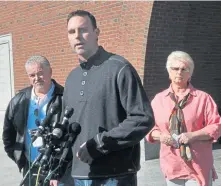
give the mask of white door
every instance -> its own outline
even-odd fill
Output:
[[[8,104],[14,94],[14,83],[13,78],[14,80],[13,72],[13,68],[12,49],[12,42],[11,35],[7,35],[1,36],[0,34],[0,130],[1,132],[4,116],[4,114]]]

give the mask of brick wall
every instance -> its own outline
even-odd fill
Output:
[[[76,56],[71,51],[67,37],[66,18],[68,13],[77,9],[84,9],[89,11],[94,14],[96,18],[101,31],[99,39],[100,44],[104,46],[108,50],[119,54],[125,57],[134,65],[141,77],[143,77],[143,68],[145,60],[146,42],[150,16],[153,2],[122,2],[124,1],[102,2],[44,2],[36,1],[32,2],[28,2],[0,2],[0,13],[1,17],[0,22],[0,35],[12,33],[13,43],[14,74],[16,91],[29,84],[27,77],[25,73],[24,65],[26,61],[31,55],[38,54],[46,56],[51,63],[53,70],[53,77],[62,84],[64,84],[67,75],[78,63]]]
[[[144,85],[146,90],[151,98],[159,91],[166,88],[169,84],[168,75],[165,66],[167,57],[173,50],[182,50],[188,52],[192,57],[195,62],[195,68],[192,80],[194,86],[211,94],[219,106],[221,106],[221,51],[221,26],[220,22],[221,18],[221,2],[171,2],[173,1],[162,2],[156,1],[153,6],[151,19],[150,23],[146,53],[146,59],[144,77]]]
[[[77,58],[71,51],[67,37],[66,18],[68,13],[77,9],[85,9],[91,12],[96,16],[101,32],[99,39],[100,44],[104,46],[109,51],[118,53],[126,58],[134,65],[142,79],[144,78],[144,86],[150,98],[161,90],[167,87],[169,83],[165,65],[166,59],[169,53],[174,50],[183,50],[188,52],[194,59],[196,67],[192,80],[194,86],[206,91],[212,95],[217,103],[221,106],[221,98],[220,94],[221,82],[221,65],[220,61],[221,55],[220,51],[221,45],[220,39],[221,35],[221,24],[219,24],[221,16],[221,2],[174,2],[170,1],[142,2],[116,1],[110,2],[106,1],[100,2],[42,2],[38,1],[30,2],[2,2],[0,4],[0,35],[12,33],[13,41],[13,49],[15,90],[21,89],[29,84],[25,71],[24,66],[25,61],[32,55],[39,54],[45,55],[51,62],[53,70],[53,76],[63,85],[68,72],[77,65]]]

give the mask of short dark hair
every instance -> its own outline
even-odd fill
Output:
[[[80,16],[85,17],[83,16],[88,16],[91,22],[94,29],[98,28],[97,27],[96,19],[90,12],[83,10],[78,10],[74,11],[68,14],[67,21],[67,25],[69,21],[72,17],[76,16]]]

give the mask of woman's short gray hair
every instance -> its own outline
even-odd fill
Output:
[[[166,64],[166,67],[168,72],[171,66],[172,68],[172,64],[176,61],[180,61],[186,63],[189,68],[190,72],[190,76],[192,76],[194,68],[194,62],[193,60],[188,53],[181,51],[174,51],[168,56]]]
[[[43,56],[39,55],[35,55],[33,56],[32,56],[27,60],[25,64],[25,68],[27,69],[27,65],[28,66],[36,63],[42,65],[40,66],[50,68],[50,64],[47,58]]]

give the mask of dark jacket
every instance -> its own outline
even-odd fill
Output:
[[[14,161],[15,161],[18,166],[20,171],[25,166],[26,160],[25,153],[24,155],[25,146],[24,142],[27,123],[29,106],[31,96],[32,86],[25,88],[18,92],[10,101],[6,111],[5,116],[3,130],[3,141],[5,150],[9,157]],[[55,80],[52,80],[55,86],[54,93],[53,91],[52,98],[47,107],[47,114],[49,110],[53,103],[58,103],[60,107],[63,106],[62,105],[63,93],[63,87],[57,83],[56,82]],[[61,108],[60,111],[52,117],[51,122],[51,123],[58,122],[59,122],[61,114]]]
[[[140,140],[152,129],[154,122],[152,109],[148,100],[137,72],[129,62],[121,56],[109,53],[100,47],[97,53],[93,56],[85,63],[83,63],[69,74],[65,85],[64,96],[64,107],[68,106],[73,107],[75,111],[69,122],[78,122],[81,126],[81,132],[78,136],[73,147],[73,157],[72,176],[79,179],[97,178],[114,177],[123,175],[136,173],[140,168]],[[86,142],[88,152],[94,160],[90,165],[81,161],[75,156],[83,142]]]

